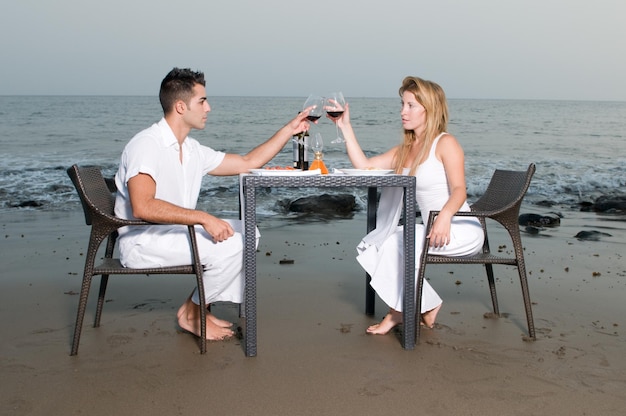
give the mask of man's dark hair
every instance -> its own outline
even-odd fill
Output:
[[[162,108],[165,114],[169,113],[173,108],[176,101],[181,100],[188,104],[193,94],[193,87],[197,84],[206,85],[204,75],[202,72],[192,70],[188,68],[173,68],[166,76],[163,80],[160,87],[159,97]]]

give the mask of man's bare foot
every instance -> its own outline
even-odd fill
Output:
[[[199,337],[201,332],[200,329],[200,307],[188,299],[181,307],[178,312],[178,323],[181,328]],[[218,325],[210,319],[206,320],[206,339],[217,341],[232,337],[235,333],[228,327],[223,327]],[[209,318],[209,314],[207,311],[207,318]]]
[[[231,328],[234,324],[228,321],[220,319],[207,310],[207,315],[206,313],[207,320],[210,320],[216,325],[223,328]],[[177,317],[179,320],[185,311],[189,302],[193,303],[190,296],[187,300],[179,309],[177,313]],[[208,304],[207,307],[208,310]]]
[[[230,328],[234,325],[233,323],[219,318],[212,314],[211,312],[207,311],[206,315],[208,320],[210,320],[218,326],[224,328]]]
[[[443,304],[439,304],[438,306],[426,312],[421,315],[421,325],[422,325],[428,328],[433,328],[435,324],[437,315]]]
[[[383,335],[388,333],[392,329],[398,325],[402,323],[402,315],[399,311],[391,310],[383,319],[380,323],[375,324],[368,327],[366,331],[368,334]]]

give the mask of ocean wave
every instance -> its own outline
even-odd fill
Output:
[[[455,135],[465,150],[467,189],[470,202],[482,195],[495,169],[525,170],[531,161],[538,166],[524,204],[561,205],[575,209],[580,203],[593,201],[601,195],[626,194],[626,159],[623,151],[626,134],[626,103],[489,100],[450,100],[450,132]],[[0,210],[81,210],[78,197],[65,171],[70,164],[101,166],[104,176],[114,176],[124,144],[137,132],[159,119],[158,101],[152,97],[0,97],[3,115],[0,119],[0,145],[3,149],[3,157],[0,161]],[[192,136],[208,146],[231,153],[244,154],[271,135],[301,108],[301,98],[214,97],[206,130],[192,132]],[[401,136],[397,99],[357,98],[350,100],[353,124],[361,145],[368,156],[382,152],[399,143]],[[220,177],[204,179],[198,207],[219,215],[234,215],[238,213],[238,179]],[[337,190],[293,189],[275,189],[258,195],[258,215],[283,215],[277,201]],[[344,146],[327,143],[324,150],[324,161],[329,168],[350,167]],[[325,119],[313,127],[329,140],[336,135],[335,125]],[[270,164],[283,166],[292,164],[291,147],[287,145]],[[366,189],[349,190],[362,203],[366,198]],[[259,100],[259,105],[248,105],[251,100]]]
[[[537,170],[525,199],[525,204],[546,204],[574,207],[584,202],[591,202],[602,195],[626,194],[626,176],[621,166],[612,166],[603,168],[589,167],[577,170],[553,162],[549,165],[538,165]],[[51,211],[81,209],[77,194],[65,171],[66,166],[54,166],[45,168],[34,167],[21,169],[10,169],[0,172],[0,197],[2,202],[0,210],[31,209]],[[224,178],[206,177],[198,202],[198,208],[220,215],[238,213],[239,185],[237,177]],[[363,208],[367,197],[367,189],[313,189],[272,188],[264,191],[259,191],[257,198],[259,215],[277,215],[282,213],[278,202],[316,194],[348,192],[352,193]],[[485,191],[492,173],[498,166],[488,166],[484,165],[468,166],[467,183],[468,201],[476,200]],[[113,177],[116,170],[116,164],[101,165],[105,176]],[[520,170],[526,167],[515,167]]]

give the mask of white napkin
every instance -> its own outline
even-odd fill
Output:
[[[245,215],[245,201],[243,189],[243,178],[248,175],[251,175],[248,173],[240,173],[239,176],[239,189],[240,193],[239,196],[240,208],[240,212],[241,230],[242,234],[245,234],[245,221],[244,223]],[[255,227],[256,241],[257,248],[258,246],[259,239],[261,235],[258,227]]]
[[[244,199],[243,184],[243,180],[244,176],[249,175],[246,173],[240,173],[239,176],[239,202],[240,214],[240,218],[243,222],[245,212]]]
[[[404,188],[400,187],[382,187],[381,194],[376,214],[377,216],[377,227],[364,237],[362,241],[370,245],[374,245],[379,249],[385,240],[396,231],[402,210],[403,206],[403,202]]]

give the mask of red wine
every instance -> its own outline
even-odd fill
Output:
[[[343,111],[327,111],[327,113],[330,117],[335,118],[336,118],[340,116],[345,112]]]
[[[319,119],[322,116],[316,116],[311,115],[307,116],[307,118],[308,120],[313,122]]]

